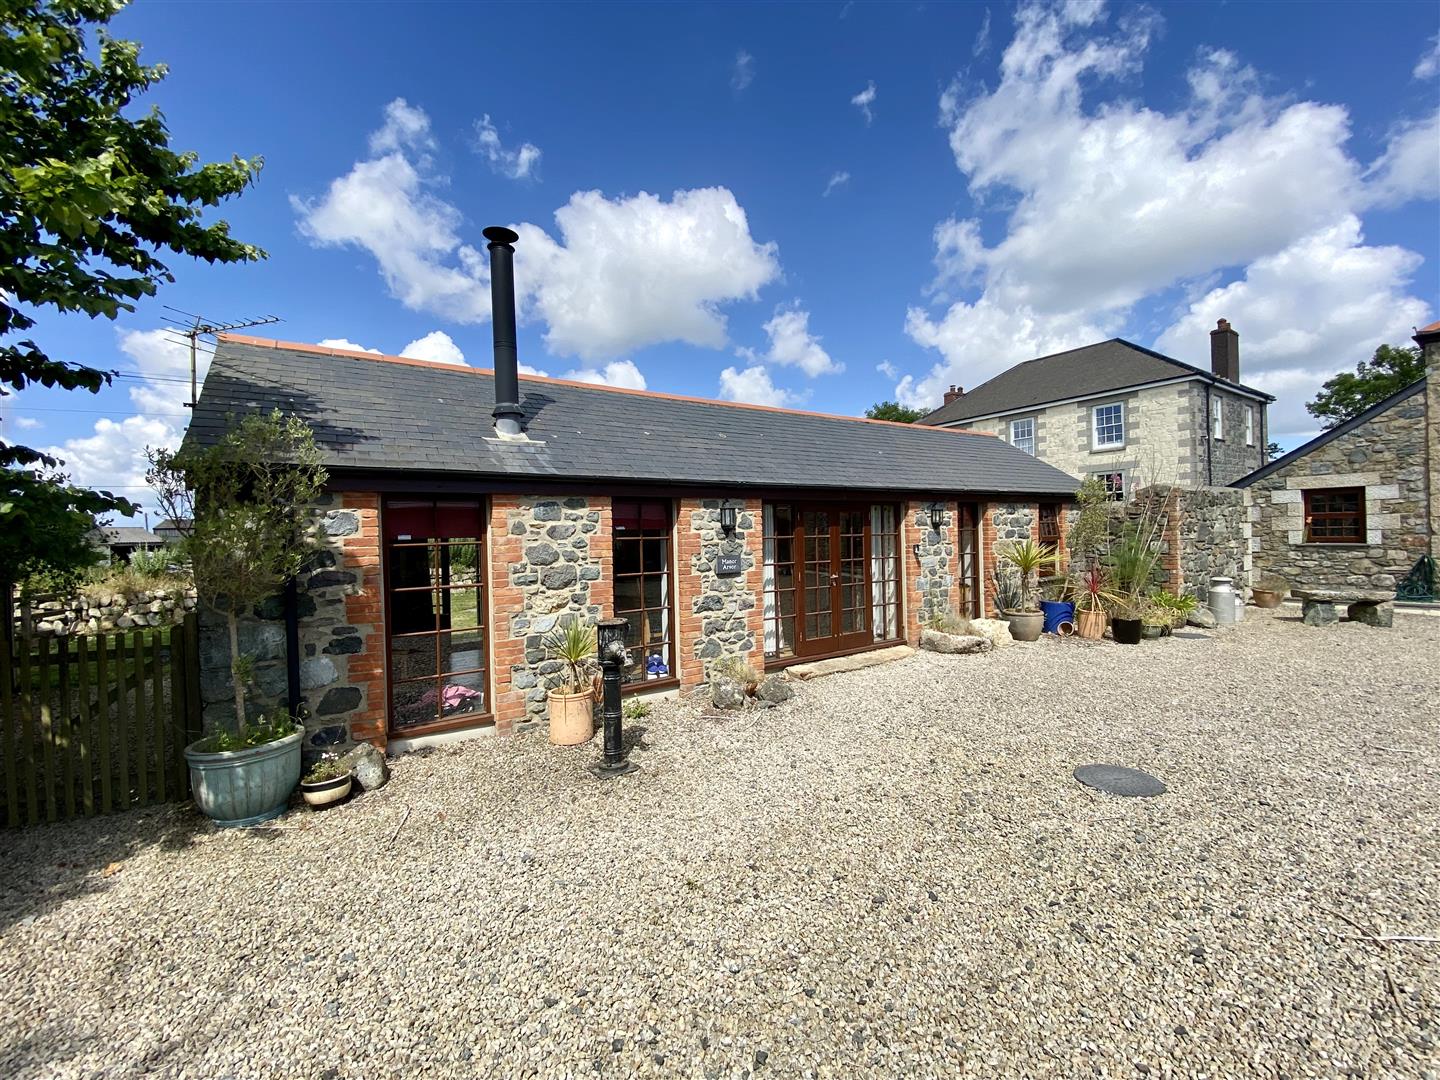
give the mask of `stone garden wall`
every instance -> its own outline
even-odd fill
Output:
[[[28,604],[16,604],[14,611],[15,624],[23,634],[62,636],[76,634],[90,634],[138,628],[174,625],[182,620],[185,614],[196,609],[196,594],[193,588],[177,587],[162,587],[126,595],[115,593],[90,596],[37,598]]]
[[[496,726],[499,731],[523,731],[544,721],[547,715],[546,692],[561,682],[563,663],[548,657],[543,638],[561,621],[577,618],[592,624],[612,611],[611,536],[610,499],[604,498],[496,495],[491,500],[490,529],[490,572],[496,695]]]
[[[762,506],[759,500],[728,500],[737,507],[737,526],[732,536],[726,538],[720,526],[722,499],[682,499],[676,528],[679,552],[676,573],[679,618],[676,650],[682,684],[693,685],[708,681],[711,663],[725,655],[747,658],[759,671],[763,666]],[[717,570],[717,559],[721,555],[740,555],[741,574],[721,576]]]
[[[1033,537],[1038,518],[1038,506],[1034,504],[1001,503],[990,505],[985,514],[983,525],[983,575],[982,590],[986,598],[985,613],[992,617],[999,614],[998,583],[1018,581],[1018,575],[1000,559],[999,554],[1010,543]]]
[[[1251,584],[1251,530],[1246,493],[1240,489],[1215,487],[1178,491],[1179,572],[1182,585],[1203,604],[1207,602],[1210,578],[1217,576],[1227,576],[1233,578],[1238,592]]]
[[[946,508],[939,532],[931,527],[928,503],[913,502],[905,504],[901,556],[902,566],[909,566],[910,594],[906,598],[908,640],[915,641],[934,615],[957,614],[959,605],[955,510]]]

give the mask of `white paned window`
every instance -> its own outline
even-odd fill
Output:
[[[1245,406],[1245,440],[1246,446],[1255,446],[1255,410],[1253,406]]]
[[[1100,474],[1109,500],[1123,502],[1125,498],[1125,478],[1122,472]]]
[[[1094,407],[1092,411],[1093,429],[1093,445],[1096,448],[1119,447],[1125,444],[1125,426],[1124,403],[1118,402]]]
[[[1034,456],[1035,452],[1035,418],[1025,418],[1010,421],[1010,442],[1015,446]]]
[[[1224,417],[1223,400],[1215,400],[1212,405],[1213,414],[1212,418],[1213,426],[1213,437],[1217,440],[1223,440],[1224,436],[1224,426],[1223,421]]]

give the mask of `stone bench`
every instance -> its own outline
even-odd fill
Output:
[[[1333,625],[1340,620],[1335,605],[1346,604],[1349,620],[1377,627],[1393,627],[1394,593],[1360,590],[1292,590],[1291,595],[1302,601],[1302,620],[1305,624],[1315,626]]]

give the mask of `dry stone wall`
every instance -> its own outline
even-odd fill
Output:
[[[15,625],[22,628],[22,633],[44,636],[61,636],[174,625],[197,607],[195,589],[178,586],[173,588],[162,587],[126,595],[117,593],[78,596],[69,598],[55,597],[38,598],[27,604],[17,604],[14,610]]]

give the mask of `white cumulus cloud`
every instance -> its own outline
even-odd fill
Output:
[[[320,346],[339,350],[380,354],[381,350],[364,346],[344,338],[327,338],[317,342]]]
[[[1365,246],[1356,213],[1378,198],[1415,198],[1431,180],[1417,154],[1418,128],[1401,129],[1369,174],[1346,149],[1350,117],[1340,105],[1265,95],[1261,77],[1229,49],[1200,48],[1187,75],[1188,96],[1165,110],[1135,96],[1158,15],[1128,8],[1112,24],[1103,4],[1024,4],[1015,12],[1015,32],[1002,57],[998,85],[980,89],[957,81],[941,96],[940,110],[953,154],[981,216],[946,219],[935,228],[936,276],[928,295],[943,307],[911,306],[905,322],[910,337],[942,357],[924,377],[901,379],[896,393],[906,405],[934,408],[951,382],[973,387],[1016,362],[1124,333],[1138,303],[1185,298],[1159,348],[1184,346],[1183,359],[1205,355],[1215,317],[1228,317],[1242,334],[1242,375],[1260,386],[1264,371],[1306,370],[1311,383],[1355,362],[1310,351],[1289,361],[1261,344],[1270,332],[1245,325],[1251,314],[1234,293],[1228,311],[1215,308],[1228,280],[1259,281],[1288,300],[1288,317],[1297,324],[1322,323],[1321,313],[1349,295],[1366,297],[1371,309],[1350,331],[1374,348],[1415,303],[1405,292],[1416,263],[1406,251]],[[1330,260],[1348,293],[1324,285],[1325,269],[1285,254],[1302,250]],[[985,241],[985,221],[997,222],[994,242]]]
[[[754,365],[741,369],[726,367],[719,375],[719,397],[724,400],[771,406],[788,406],[798,402],[801,397],[788,390],[775,386],[767,369],[762,365]]]
[[[873,123],[873,112],[872,108],[877,96],[877,89],[875,84],[873,80],[867,82],[866,88],[854,95],[850,100],[851,104],[857,107],[862,114],[867,125]]]
[[[607,363],[599,368],[582,368],[569,371],[562,376],[564,379],[629,389],[642,390],[648,388],[643,374],[631,360],[620,360]]]
[[[673,340],[717,348],[727,343],[724,304],[754,298],[760,288],[780,276],[776,245],[753,240],[745,212],[729,190],[718,187],[676,191],[668,200],[645,192],[611,199],[597,191],[577,192],[554,215],[559,239],[537,224],[515,225],[522,238],[517,248],[517,298],[522,319],[543,321],[550,352],[590,361],[615,359],[640,348]],[[485,252],[461,238],[466,216],[442,195],[442,180],[429,174],[425,156],[413,152],[415,141],[430,130],[414,118],[419,109],[391,105],[385,125],[375,137],[383,155],[357,163],[316,199],[291,198],[301,233],[318,246],[355,247],[371,253],[391,294],[412,310],[432,313],[462,324],[488,321],[490,314],[489,268]]]
[[[809,332],[809,313],[795,304],[779,308],[763,327],[770,341],[769,349],[763,355],[747,348],[738,350],[738,355],[753,363],[769,362],[798,367],[812,378],[825,374],[839,373],[844,370],[844,365],[834,360],[821,345],[819,338]]]
[[[1391,132],[1385,151],[1367,172],[1371,200],[1380,206],[1397,206],[1413,200],[1432,200],[1440,198],[1440,108],[1428,117],[1400,124]]]
[[[503,144],[498,131],[487,114],[474,124],[478,149],[485,157],[494,171],[511,179],[524,179],[532,177],[542,156],[541,149],[526,140],[518,148],[507,149]]]
[[[442,331],[436,330],[407,344],[399,355],[404,357],[456,364],[466,363],[463,353],[450,336]]]

